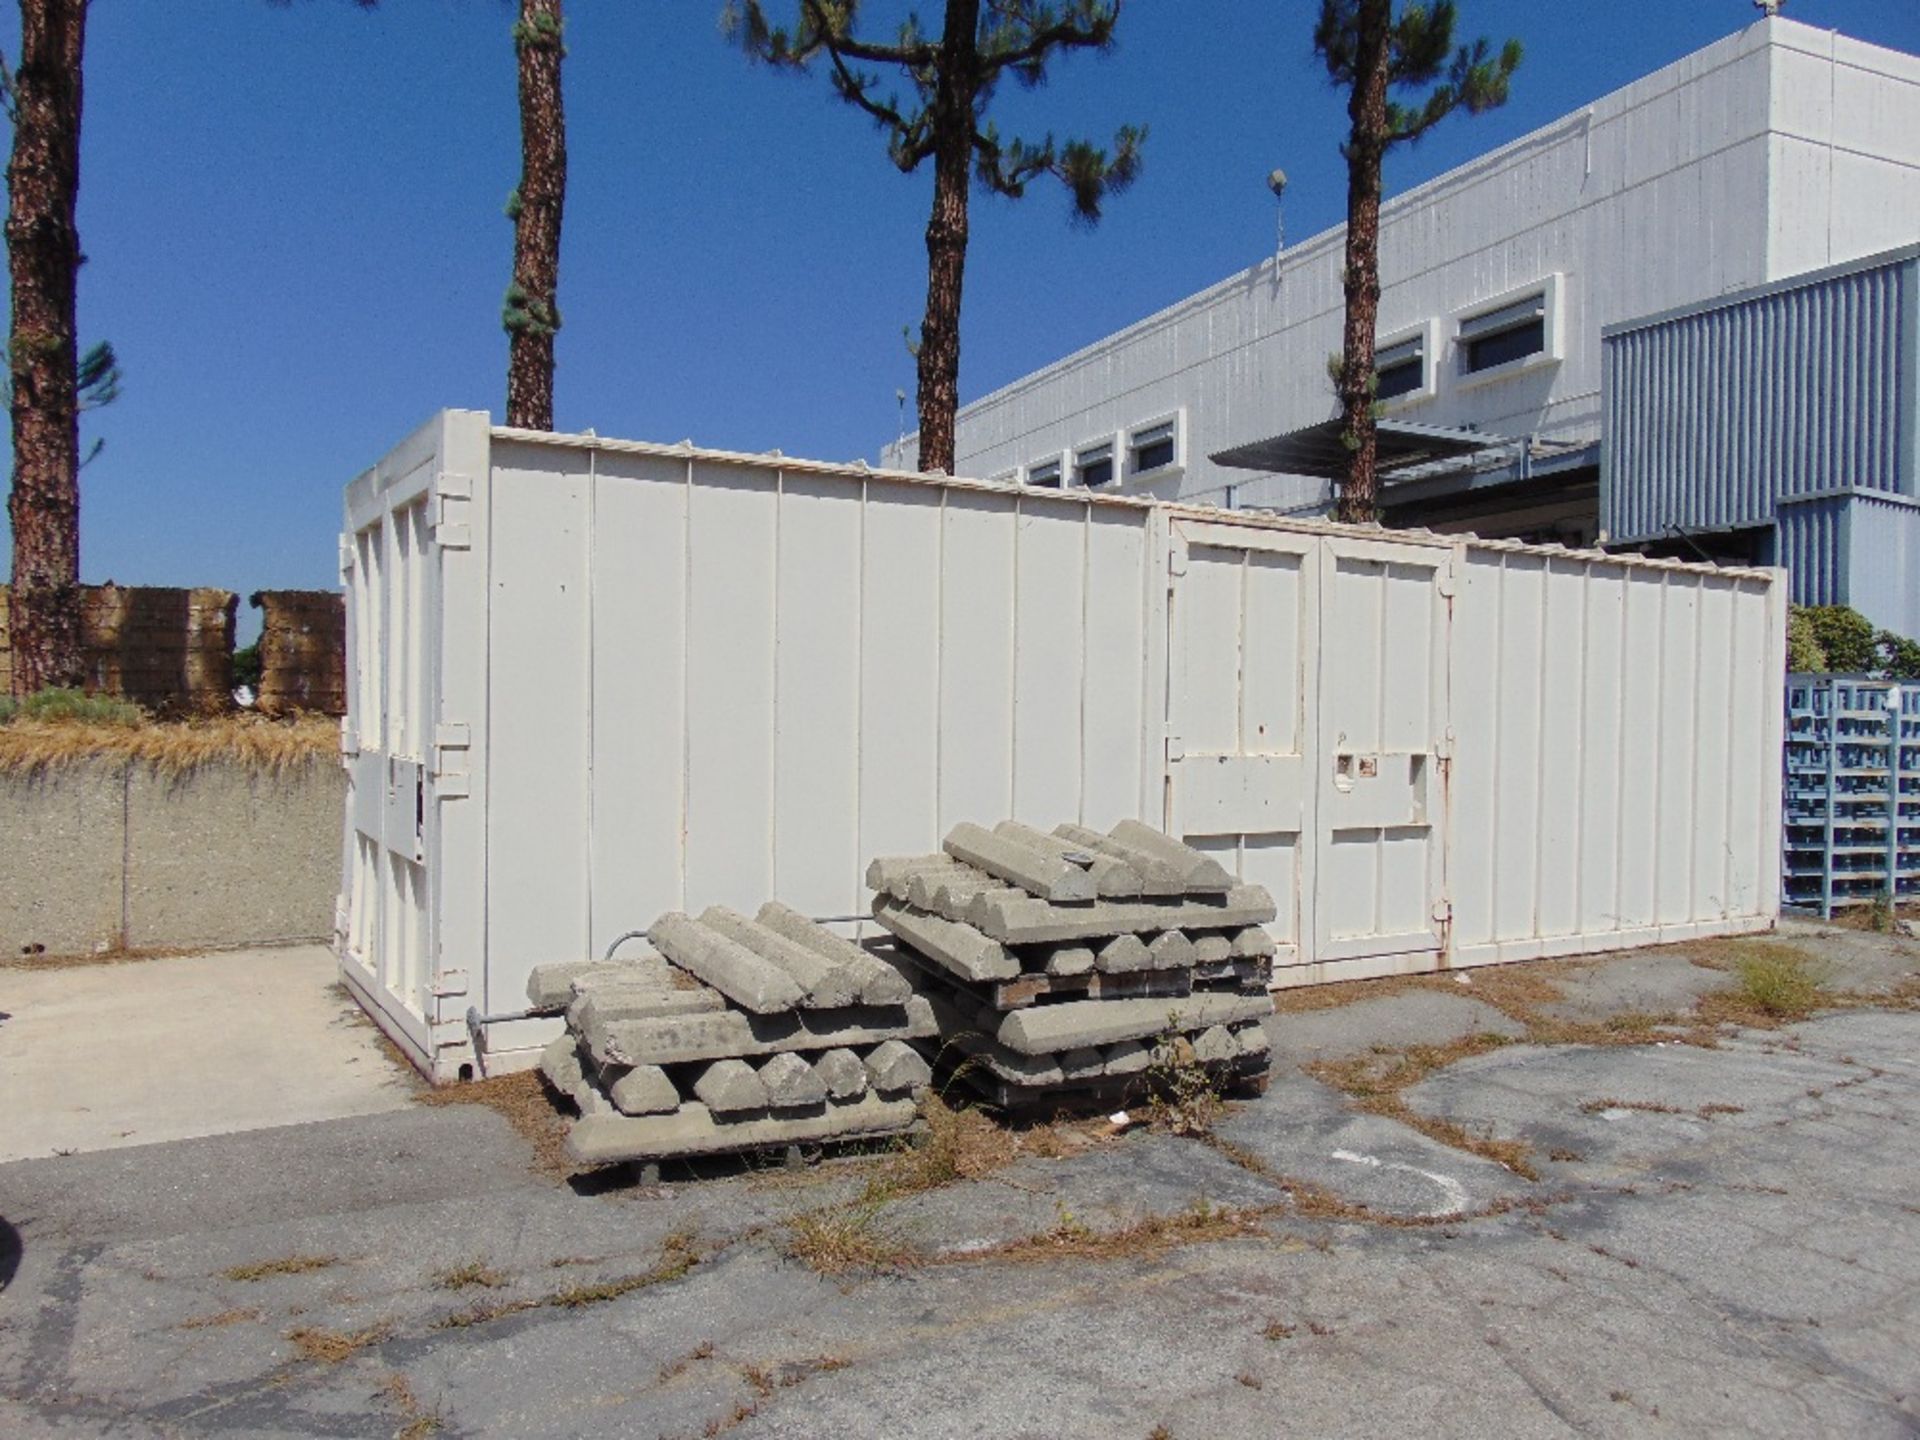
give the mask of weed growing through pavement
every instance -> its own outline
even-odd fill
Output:
[[[575,1309],[610,1301],[644,1289],[683,1278],[698,1264],[702,1254],[693,1231],[676,1229],[662,1240],[656,1263],[648,1269],[604,1281],[576,1283],[540,1296],[494,1303],[480,1302],[466,1310],[445,1317],[435,1325],[435,1329],[459,1329],[487,1323],[507,1316],[544,1308]]]
[[[1171,1025],[1154,1044],[1151,1063],[1146,1073],[1147,1113],[1151,1122],[1175,1135],[1196,1138],[1211,1135],[1222,1113],[1223,1099],[1218,1082],[1199,1059],[1190,1040]]]
[[[236,1282],[254,1282],[276,1277],[308,1273],[328,1268],[340,1263],[335,1255],[300,1255],[296,1254],[272,1260],[231,1267],[221,1272],[222,1278]]]
[[[344,1332],[318,1327],[302,1327],[289,1332],[287,1337],[299,1350],[304,1358],[320,1364],[339,1365],[361,1351],[386,1339],[391,1332],[391,1325],[381,1324],[357,1331]]]
[[[437,1272],[433,1281],[439,1288],[453,1290],[473,1288],[502,1288],[509,1283],[508,1277],[501,1272],[481,1262],[469,1262],[463,1265]]]

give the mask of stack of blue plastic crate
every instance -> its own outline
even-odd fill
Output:
[[[1839,908],[1920,897],[1920,686],[1847,675],[1795,674],[1788,676],[1784,759],[1783,904],[1829,917]]]

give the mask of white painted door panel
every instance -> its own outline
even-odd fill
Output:
[[[1445,943],[1444,767],[1446,750],[1451,551],[1432,546],[1327,538],[1321,564],[1317,845],[1321,858],[1316,895],[1315,960],[1339,960],[1440,950]]]

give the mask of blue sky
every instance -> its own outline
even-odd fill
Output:
[[[506,345],[497,320],[512,238],[501,208],[519,167],[507,0],[393,0],[367,14],[340,0],[96,0],[90,27],[83,157],[81,339],[112,338],[127,374],[123,399],[87,420],[108,447],[83,476],[83,570],[90,582],[331,587],[342,485],[439,407],[503,408]],[[570,0],[567,94],[571,173],[562,267],[558,427],[837,459],[874,455],[899,425],[895,391],[915,385],[901,331],[922,309],[928,176],[894,172],[873,129],[823,83],[752,69],[718,34],[719,0]],[[1043,90],[1002,94],[1002,131],[1110,134],[1127,120],[1150,125],[1145,175],[1093,231],[1070,227],[1064,195],[1038,186],[1019,204],[975,198],[963,334],[962,398],[973,398],[1270,254],[1275,212],[1263,178],[1277,165],[1289,171],[1288,236],[1299,240],[1343,217],[1342,107],[1309,53],[1313,0],[1131,0],[1111,57],[1069,56]],[[1390,194],[1512,138],[1752,21],[1749,0],[1584,4],[1465,0],[1465,29],[1524,40],[1529,54],[1504,112],[1451,122],[1390,165]],[[1791,17],[1920,52],[1918,0],[1793,0]],[[869,0],[876,18],[906,8]]]

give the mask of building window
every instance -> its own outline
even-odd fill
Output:
[[[1130,432],[1127,441],[1128,475],[1138,477],[1174,467],[1178,462],[1178,416],[1141,426]]]
[[[1032,486],[1047,488],[1063,488],[1063,459],[1059,455],[1032,463],[1027,468],[1026,483]]]
[[[1111,439],[1086,446],[1074,453],[1074,477],[1077,484],[1088,487],[1101,487],[1115,480],[1114,445]]]
[[[1380,349],[1376,353],[1377,400],[1386,401],[1426,389],[1426,371],[1425,337],[1421,335]]]
[[[1459,333],[1463,372],[1467,374],[1476,374],[1545,353],[1548,348],[1547,322],[1548,297],[1544,289],[1521,300],[1462,320]]]
[[[1023,476],[1021,467],[1016,466],[994,473],[988,477],[989,483],[1009,485],[1017,485],[1022,482]]]

